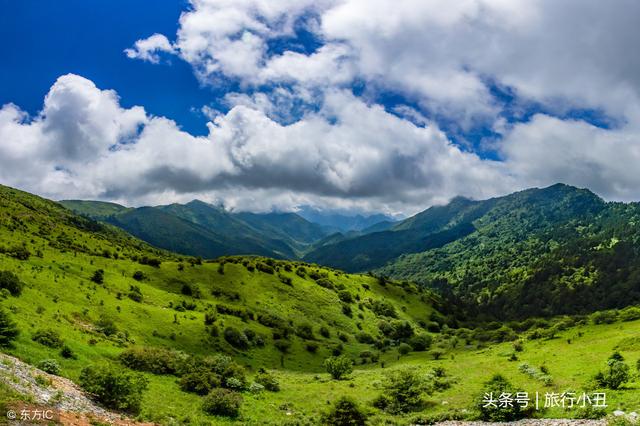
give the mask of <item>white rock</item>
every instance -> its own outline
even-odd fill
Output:
[[[613,412],[613,415],[616,416],[624,416],[625,414],[625,412],[620,410],[617,410]]]

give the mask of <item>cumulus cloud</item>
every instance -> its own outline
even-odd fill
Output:
[[[183,131],[170,119],[149,116],[142,107],[122,108],[114,91],[98,89],[92,82],[76,75],[66,75],[58,79],[45,98],[43,110],[38,116],[29,118],[14,105],[5,105],[0,111],[0,178],[3,182],[56,198],[97,198],[119,200],[137,204],[141,202],[182,199],[185,195],[222,200],[231,207],[259,209],[295,207],[295,202],[381,209],[392,212],[443,201],[457,194],[489,196],[512,186],[499,163],[483,160],[454,146],[435,125],[417,126],[385,111],[381,106],[366,104],[348,91],[337,90],[327,93],[322,108],[289,125],[275,121],[253,103],[235,105],[225,114],[216,116],[206,137],[195,137]]]
[[[75,75],[60,76],[46,96],[41,113],[32,118],[12,103],[0,108],[0,179],[4,182],[56,198],[104,198],[135,204],[202,198],[242,209],[295,208],[299,203],[409,213],[457,195],[481,198],[559,181],[590,188],[610,199],[640,199],[640,176],[633,172],[640,157],[640,58],[634,52],[640,3],[632,0],[622,0],[611,6],[595,0],[465,0],[453,2],[442,0],[301,0],[191,0],[191,8],[181,15],[175,43],[157,33],[124,51],[130,57],[158,63],[162,53],[174,54],[190,64],[201,83],[214,84],[220,79],[237,81],[237,92],[225,94],[215,105],[225,107],[223,112],[204,106],[202,112],[210,121],[207,136],[192,136],[169,119],[149,115],[142,107],[122,108],[116,92],[99,89],[90,81]],[[491,143],[500,160],[489,160],[474,154],[472,144],[463,148],[453,144],[436,119],[463,129],[490,129],[499,136]],[[536,105],[541,112],[521,122],[508,118],[506,100],[496,94],[496,87],[512,93],[515,105]],[[374,102],[380,92],[399,96],[408,105],[397,105],[389,111]],[[596,127],[575,111],[599,113],[614,124],[611,128]],[[296,35],[303,29],[313,39],[312,48],[301,49]]]
[[[612,116],[622,116],[638,103],[640,58],[633,54],[638,33],[635,17],[640,13],[640,2],[624,0],[608,6],[597,0],[572,0],[560,2],[549,0],[468,0],[452,2],[441,0],[408,0],[401,2],[386,0],[325,0],[320,2],[280,0],[265,2],[258,0],[192,0],[192,8],[181,16],[174,51],[193,66],[203,83],[215,81],[222,75],[249,85],[288,82],[305,85],[337,85],[356,80],[367,81],[370,87],[396,91],[410,98],[425,110],[455,120],[462,128],[495,120],[501,111],[500,101],[491,91],[492,84],[510,87],[520,96],[558,109],[579,108],[603,109]],[[305,21],[305,29],[313,33],[321,45],[313,52],[301,53],[292,48],[273,52],[268,47],[272,41],[295,36],[296,25]]]
[[[125,49],[124,52],[130,59],[138,59],[154,63],[160,63],[160,57],[159,52],[162,52],[172,54],[176,51],[174,47],[165,35],[156,33],[145,39],[137,40],[132,48]]]

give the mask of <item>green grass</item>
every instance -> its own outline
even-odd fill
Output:
[[[631,366],[640,358],[640,321],[600,325],[583,325],[559,333],[556,339],[527,341],[516,362],[507,359],[513,351],[511,342],[480,348],[458,344],[454,349],[452,333],[434,334],[435,345],[446,349],[444,358],[436,361],[426,352],[399,356],[394,348],[380,354],[380,363],[357,365],[348,380],[332,381],[321,365],[335,347],[342,344],[346,355],[356,360],[362,350],[374,350],[371,345],[357,343],[354,336],[360,329],[376,336],[379,319],[366,305],[360,310],[357,300],[352,305],[353,317],[345,316],[336,291],[321,287],[308,275],[313,271],[324,274],[337,286],[342,286],[363,302],[369,299],[390,301],[401,319],[409,321],[417,331],[432,320],[434,296],[411,285],[396,283],[381,284],[376,278],[307,265],[305,278],[294,271],[303,264],[252,257],[235,257],[192,265],[191,259],[164,253],[114,230],[85,223],[55,204],[0,186],[0,270],[14,271],[26,285],[20,297],[8,297],[0,303],[17,322],[21,333],[9,353],[31,364],[53,357],[61,364],[61,375],[76,381],[84,365],[115,361],[119,353],[130,346],[162,346],[200,355],[224,352],[246,367],[250,381],[261,366],[277,375],[282,390],[277,393],[264,392],[256,396],[245,392],[240,421],[244,424],[315,424],[333,401],[344,395],[352,396],[371,413],[372,424],[409,424],[413,418],[470,410],[485,381],[498,371],[529,393],[583,389],[617,345]],[[281,355],[274,347],[271,329],[253,320],[218,314],[217,325],[221,330],[228,326],[251,329],[264,337],[266,346],[238,352],[221,337],[211,338],[204,324],[204,313],[218,304],[247,309],[257,315],[268,313],[280,316],[293,326],[311,323],[319,349],[314,355],[305,349],[305,339],[292,337],[293,346],[281,366]],[[408,365],[425,374],[437,366],[443,366],[455,383],[450,389],[428,396],[429,403],[423,412],[391,417],[370,404],[381,392],[380,385],[388,371]],[[232,421],[207,415],[201,411],[201,397],[180,391],[176,377],[145,374],[151,383],[144,397],[140,418],[166,424],[226,424]],[[627,411],[640,409],[640,383],[636,376],[623,390],[608,391],[609,411],[620,409]],[[45,347],[31,339],[35,331],[49,328],[57,330],[78,359],[62,359],[58,349]],[[555,384],[550,387],[517,371],[521,361],[536,367],[546,365]],[[108,338],[95,329],[100,316],[112,317],[121,333]],[[26,261],[11,257],[9,248],[23,245],[33,254]],[[184,283],[199,288],[203,296],[198,299],[180,294]],[[126,297],[131,285],[139,286],[144,299],[140,304]],[[158,269],[135,261],[143,256],[156,257],[163,261]],[[249,270],[257,264],[271,262],[276,270],[274,274]],[[172,308],[184,300],[197,304],[194,311],[179,312]],[[18,397],[0,386],[0,406]],[[105,271],[103,285],[95,284],[89,279],[97,268]],[[554,410],[538,413],[547,417],[571,417],[574,413]],[[322,338],[318,332],[321,325],[331,329],[331,338]],[[132,278],[135,271],[142,271],[147,278],[139,283]],[[348,343],[340,343],[337,333],[348,335]],[[291,285],[284,284],[279,276],[291,278]]]

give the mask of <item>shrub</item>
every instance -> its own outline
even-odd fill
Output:
[[[97,331],[101,332],[106,336],[110,336],[114,335],[119,331],[113,319],[106,315],[102,315],[96,323],[96,327]]]
[[[214,324],[217,318],[216,315],[216,313],[212,311],[207,311],[206,313],[205,311],[204,321],[205,325],[210,325]]]
[[[383,386],[383,394],[374,401],[375,406],[388,412],[394,414],[404,413],[417,410],[423,407],[424,402],[422,398],[423,393],[428,392],[427,384],[413,369],[405,368],[404,369],[396,370],[388,374]]]
[[[616,351],[607,361],[607,371],[597,373],[595,377],[594,376],[595,381],[599,386],[615,390],[619,388],[630,379],[629,366],[624,362],[624,358],[618,353]]]
[[[50,329],[37,330],[32,337],[32,340],[45,346],[55,348],[59,348],[63,346],[63,341],[57,331]]]
[[[249,348],[249,341],[245,334],[238,330],[232,327],[226,327],[223,333],[225,340],[234,347],[238,349],[245,350]]]
[[[68,346],[67,345],[63,345],[63,347],[61,349],[60,354],[63,358],[68,359],[76,359],[76,356],[72,349]]]
[[[340,397],[334,404],[331,410],[323,416],[323,424],[339,426],[362,426],[366,425],[367,419],[367,415],[352,398],[346,397]]]
[[[353,303],[353,298],[352,294],[348,291],[347,290],[343,290],[338,292],[338,296],[340,300],[341,301],[345,303]]]
[[[202,407],[205,412],[209,414],[229,417],[233,418],[238,417],[242,403],[242,397],[239,393],[224,389],[214,389],[204,398]]]
[[[291,346],[291,342],[287,340],[283,339],[278,339],[274,341],[274,345],[279,351],[283,353],[287,353],[289,350]]]
[[[482,393],[477,400],[477,406],[479,409],[481,419],[485,421],[498,422],[505,422],[517,420],[527,416],[528,412],[524,410],[520,404],[502,405],[498,403],[489,403],[490,400],[497,400],[501,394],[507,394],[515,395],[519,390],[514,389],[510,383],[500,374],[495,374],[489,381],[485,382],[485,387]]]
[[[412,351],[412,347],[409,344],[405,343],[401,343],[398,348],[398,351],[400,355],[406,355]]]
[[[358,342],[366,344],[372,344],[376,341],[375,340],[371,335],[365,332],[361,331],[362,332],[357,333],[355,337]]]
[[[139,411],[143,393],[149,384],[144,377],[130,373],[112,366],[90,366],[83,369],[80,375],[79,382],[82,387],[108,408],[136,413]]]
[[[55,359],[46,359],[41,361],[40,361],[37,366],[39,369],[45,372],[50,374],[57,375],[60,373],[60,367],[58,363]]]
[[[432,341],[432,337],[427,334],[417,334],[411,338],[409,342],[414,351],[425,351],[431,347]]]
[[[617,311],[600,311],[592,314],[591,319],[594,324],[609,324],[614,323],[617,319]]]
[[[90,279],[95,283],[98,284],[103,284],[104,280],[104,271],[101,269],[97,269],[93,274]]]
[[[262,385],[258,383],[254,382],[252,383],[251,383],[248,389],[248,391],[252,393],[257,394],[261,392],[265,389],[263,385]]]
[[[6,254],[16,259],[21,260],[28,260],[31,255],[30,251],[23,245],[19,245],[21,246],[16,246],[12,247],[7,250],[6,249]]]
[[[214,388],[220,387],[222,383],[219,376],[212,372],[203,371],[201,372],[187,373],[180,378],[179,385],[182,391],[195,393],[201,395],[206,395]]]
[[[19,335],[19,331],[16,324],[10,317],[8,313],[0,306],[0,347],[9,347],[15,338]]]
[[[350,318],[352,317],[352,309],[350,305],[345,303],[343,303],[342,306],[342,313],[346,316]]]
[[[431,356],[432,356],[434,360],[439,360],[445,353],[443,350],[439,349],[434,349],[429,352]]]
[[[260,271],[269,274],[274,274],[275,271],[273,267],[265,263],[259,262],[256,263],[256,268]]]
[[[339,355],[341,356],[327,358],[324,362],[324,366],[327,372],[331,375],[333,379],[338,380],[343,378],[352,372],[352,361],[347,357],[343,355]]]
[[[146,278],[145,274],[141,271],[135,271],[133,275],[133,279],[137,281],[142,281]]]
[[[255,382],[263,386],[267,390],[272,392],[276,392],[280,391],[280,387],[279,383],[275,377],[271,374],[263,370],[258,373],[258,375],[254,378]]]
[[[313,329],[312,325],[307,323],[297,325],[296,334],[300,337],[304,339],[314,339],[315,337],[313,334]]]
[[[21,293],[24,285],[20,279],[13,272],[7,271],[0,271],[0,289],[6,289],[13,296],[19,296]]]
[[[330,330],[325,326],[321,326],[319,330],[320,335],[325,338],[330,338],[331,336]]]
[[[128,297],[132,300],[136,302],[142,302],[143,298],[143,296],[139,287],[137,286],[132,285],[128,294]]]
[[[329,279],[325,278],[318,278],[316,281],[317,284],[322,287],[330,290],[336,289],[334,285]],[[313,272],[310,276],[313,278]]]
[[[319,347],[319,345],[315,342],[307,342],[305,346],[305,348],[308,352],[312,353],[316,353]]]
[[[160,260],[156,258],[150,258],[146,256],[144,256],[138,260],[139,263],[144,265],[148,265],[157,268],[159,268],[161,264]]]
[[[397,313],[394,306],[390,302],[383,300],[375,300],[371,302],[371,310],[378,316],[384,316],[393,318],[397,318]]]
[[[640,308],[636,307],[629,307],[627,308],[626,308],[620,312],[620,319],[623,321],[632,321],[640,319]]]
[[[163,348],[153,347],[134,347],[124,351],[119,355],[119,359],[122,364],[131,369],[135,370],[148,372],[156,374],[174,374],[179,370],[181,361],[184,359],[178,352]]]

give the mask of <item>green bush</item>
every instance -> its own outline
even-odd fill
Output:
[[[623,321],[632,321],[640,319],[640,308],[636,307],[629,307],[627,308],[626,308],[620,312],[620,319]]]
[[[205,412],[209,414],[234,418],[238,417],[242,403],[242,397],[239,393],[224,389],[214,389],[204,398],[202,407]]]
[[[109,337],[118,333],[118,329],[113,319],[106,315],[102,315],[96,323],[96,330],[100,332]]]
[[[338,292],[338,296],[340,300],[341,301],[345,303],[353,303],[353,299],[354,300],[352,295],[349,291],[345,290],[342,290]]]
[[[413,349],[415,351],[419,352],[428,350],[432,344],[432,337],[427,334],[417,334],[412,337],[409,341],[409,343]]]
[[[130,290],[128,294],[128,297],[132,300],[139,303],[142,302],[143,298],[142,292],[138,286],[130,285]]]
[[[32,340],[45,346],[55,348],[59,348],[63,346],[63,341],[57,331],[50,329],[43,329],[35,332],[33,336],[32,335]]]
[[[19,296],[21,293],[24,285],[20,279],[13,272],[7,271],[0,271],[0,289],[7,289],[12,296]]]
[[[60,367],[58,363],[55,359],[47,359],[40,361],[37,365],[38,368],[43,371],[47,373],[55,375],[59,375],[60,371]]]
[[[16,324],[10,317],[8,313],[0,306],[0,347],[9,347],[15,339],[19,334],[19,331]]]
[[[145,274],[141,271],[135,271],[133,275],[133,279],[137,281],[142,281],[146,279],[146,278]]]
[[[212,372],[204,371],[199,372],[187,373],[181,377],[178,383],[181,389],[186,392],[190,392],[202,395],[208,394],[212,389],[220,387],[222,384],[220,376]]]
[[[103,284],[104,280],[104,271],[101,269],[97,269],[93,274],[90,279],[95,283],[98,284]]]
[[[63,358],[68,359],[76,359],[76,356],[72,349],[68,346],[67,345],[63,345],[63,347],[61,349],[60,354]]]
[[[315,338],[312,325],[308,323],[302,323],[304,324],[299,324],[296,329],[296,334],[300,337],[304,339],[308,339],[310,340]]]
[[[249,348],[250,343],[246,335],[242,332],[232,327],[227,327],[224,331],[223,335],[226,341],[234,347],[238,349],[245,350]]]
[[[610,324],[616,321],[618,316],[617,311],[601,311],[593,313],[590,317],[593,323],[596,324]]]
[[[185,357],[179,353],[175,351],[163,348],[153,347],[133,347],[124,351],[119,355],[119,359],[122,364],[131,369],[135,370],[148,372],[156,374],[175,374],[179,369]]]
[[[343,355],[339,355],[341,356],[327,358],[324,362],[324,366],[327,372],[331,375],[333,379],[338,380],[343,378],[352,372],[352,361],[347,357]]]
[[[139,411],[143,393],[149,384],[143,376],[133,374],[113,366],[90,366],[83,369],[80,375],[79,382],[82,387],[89,393],[95,396],[97,400],[108,408],[135,413]]]
[[[607,361],[607,368],[603,373],[602,371],[596,374],[594,378],[598,386],[615,390],[620,388],[625,383],[629,381],[630,377],[630,367],[624,362],[624,358],[619,353],[615,352]]]
[[[367,415],[352,398],[346,397],[340,397],[333,405],[332,409],[323,416],[323,424],[338,426],[364,426],[367,422]]]
[[[275,377],[271,374],[263,370],[261,370],[255,378],[254,381],[259,384],[263,386],[267,390],[272,392],[276,392],[280,391],[280,387],[279,383]]]
[[[325,338],[330,338],[331,336],[330,330],[325,326],[321,326],[319,330],[320,335]]]
[[[424,405],[423,394],[430,392],[428,385],[420,376],[417,372],[409,368],[391,371],[383,384],[383,394],[374,401],[375,406],[392,414],[404,413],[421,409]]]
[[[412,347],[409,344],[405,343],[401,343],[398,347],[398,351],[400,355],[406,355],[412,351]]]
[[[375,341],[374,337],[367,333],[363,331],[356,333],[356,340],[361,343],[368,344],[373,344]]]
[[[397,318],[397,313],[394,306],[390,302],[383,300],[375,300],[371,302],[370,309],[378,316],[384,316],[393,318]]]
[[[482,394],[477,397],[477,406],[479,410],[481,419],[485,421],[498,422],[503,422],[514,421],[525,417],[530,413],[519,404],[513,403],[512,406],[502,406],[498,403],[489,403],[490,400],[497,400],[502,393],[514,395],[521,390],[514,389],[510,383],[500,374],[496,374],[490,380],[486,382]]]

